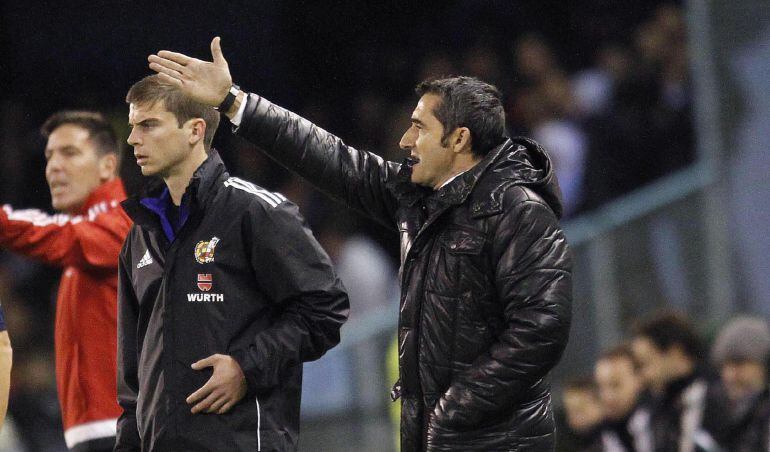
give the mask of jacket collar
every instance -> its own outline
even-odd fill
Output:
[[[193,174],[184,196],[191,200],[191,212],[206,205],[215,194],[215,184],[223,177],[227,177],[226,168],[217,151],[212,148],[209,152],[207,159],[199,166]],[[151,198],[161,198],[167,188],[164,181],[158,178],[152,178],[141,191],[139,195],[133,196],[122,203],[124,209],[133,220],[140,224],[147,224],[146,214],[152,214],[141,204],[141,200]]]
[[[118,203],[126,199],[126,193],[121,179],[117,177],[114,179],[104,183],[96,188],[88,197],[83,205],[75,215],[87,215],[90,209],[99,204],[104,202],[111,203]]]
[[[502,208],[502,198],[505,188],[511,185],[527,186],[540,195],[558,217],[562,214],[562,195],[549,155],[536,141],[524,137],[516,137],[507,139],[491,151],[476,165],[437,191],[411,183],[411,168],[404,161],[396,176],[389,184],[393,193],[402,203],[411,206],[435,194],[435,200],[446,207],[463,203],[471,196],[471,216],[478,217],[489,215],[499,212]]]
[[[550,158],[545,150],[533,140],[522,137],[508,139],[491,151],[476,165],[436,192],[438,199],[448,205],[462,204],[475,191],[470,209],[473,216],[484,216],[499,212],[502,207],[502,198],[505,188],[511,185],[529,186],[547,202],[556,215],[560,217],[562,212],[561,191],[555,177]]]
[[[510,140],[507,140],[488,153],[484,158],[471,168],[463,173],[447,184],[436,191],[437,196],[447,204],[460,204],[464,202],[477,184],[482,175],[486,172],[487,168],[507,149]]]

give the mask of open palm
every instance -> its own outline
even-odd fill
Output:
[[[228,64],[223,55],[219,37],[215,37],[211,43],[212,62],[205,61],[178,53],[164,50],[148,57],[150,69],[158,73],[163,80],[176,86],[186,95],[201,103],[215,107],[221,104],[227,94],[232,82]]]

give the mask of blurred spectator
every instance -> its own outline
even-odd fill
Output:
[[[637,324],[634,330],[632,348],[644,380],[653,393],[651,423],[655,452],[689,452],[713,450],[714,442],[701,428],[707,389],[707,384],[702,374],[699,361],[702,349],[701,341],[688,319],[678,313],[662,312]]]
[[[466,75],[473,76],[486,81],[494,85],[499,86],[503,81],[503,73],[502,64],[499,56],[491,46],[479,43],[466,50],[460,60],[462,63],[461,74]]]
[[[587,146],[587,139],[581,127],[572,119],[575,115],[575,101],[567,78],[560,73],[555,72],[544,76],[538,89],[542,94],[542,100],[545,104],[547,116],[536,122],[531,129],[533,138],[541,143],[550,153],[562,192],[565,217],[569,217],[577,211],[582,202],[583,179]]]
[[[372,315],[397,317],[398,290],[396,269],[386,253],[371,239],[356,232],[356,226],[350,212],[334,205],[327,210],[326,218],[316,232],[319,242],[330,256],[351,300],[350,314],[341,334],[345,337],[347,332],[361,327],[363,321],[370,320]],[[304,364],[302,395],[303,414],[312,416],[331,413],[349,413],[355,409],[370,410],[380,405],[385,393],[380,382],[370,377],[369,372],[382,366],[382,350],[372,342],[358,346],[351,356],[351,349],[336,347],[329,351],[322,359]],[[349,396],[350,389],[353,385],[360,390],[359,405],[355,406]],[[353,371],[355,367],[359,368],[358,372]]]
[[[594,375],[605,418],[605,422],[601,435],[604,452],[654,452],[650,426],[650,410],[642,403],[644,384],[638,370],[631,348],[626,345],[621,345],[604,352],[599,358],[594,367]]]
[[[582,203],[583,179],[588,143],[585,133],[580,125],[574,120],[578,117],[579,107],[575,97],[573,88],[568,78],[557,64],[553,52],[545,39],[532,33],[516,41],[514,53],[519,88],[513,90],[513,99],[508,102],[508,113],[513,123],[513,134],[528,134],[543,145],[550,153],[563,195],[564,214],[567,218],[577,212]]]
[[[729,322],[719,334],[711,350],[712,359],[720,375],[720,382],[711,393],[708,408],[704,416],[705,427],[714,437],[723,449],[732,452],[749,452],[767,450],[770,445],[770,438],[768,430],[770,426],[770,393],[768,389],[768,358],[770,358],[770,330],[767,323],[764,319],[752,317],[738,317]]]
[[[617,85],[627,79],[632,65],[628,49],[619,44],[612,43],[603,45],[598,52],[595,65],[576,74],[571,81],[578,116],[583,119],[590,119],[604,116],[612,106],[614,96]]]
[[[563,404],[565,413],[567,430],[564,434],[565,438],[559,441],[570,445],[570,450],[577,452],[602,452],[600,431],[604,420],[602,408],[594,381],[588,377],[572,379],[566,383],[563,392]]]
[[[628,70],[620,70],[616,65],[615,74],[622,76],[613,81],[613,97],[608,111],[586,123],[590,146],[586,169],[585,208],[593,208],[691,163],[694,158],[694,134],[692,120],[686,49],[680,10],[675,7],[664,7],[655,18],[641,25],[636,33],[633,63],[627,65]],[[613,58],[618,61],[628,61],[616,54]]]
[[[557,65],[555,56],[553,51],[544,38],[536,33],[530,33],[517,40],[514,46],[515,67],[521,84],[536,84],[552,73],[559,70]]]
[[[31,350],[27,359],[21,360],[14,366],[13,375],[13,392],[10,402],[13,417],[20,437],[29,450],[35,452],[64,452],[68,450],[63,439],[61,428],[62,419],[58,404],[55,383],[50,377],[54,374],[53,355],[46,350]]]

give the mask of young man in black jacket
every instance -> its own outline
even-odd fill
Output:
[[[383,161],[379,156],[346,146],[340,139],[253,93],[247,96],[234,86],[217,37],[212,42],[213,63],[166,51],[150,57],[150,68],[200,102],[222,106],[240,134],[332,196],[401,234],[401,303],[398,335],[400,380],[393,392],[402,399],[401,450],[548,450],[553,448],[554,425],[547,377],[566,345],[571,315],[571,261],[566,241],[558,224],[561,208],[559,191],[547,153],[530,139],[506,139],[504,114],[499,92],[492,86],[467,76],[422,83],[417,92],[421,96],[400,146],[411,154],[404,164]]]
[[[329,259],[309,231],[295,206],[280,195],[229,175],[217,153],[210,146],[219,121],[218,112],[185,96],[180,90],[155,75],[137,82],[128,92],[130,135],[128,139],[143,174],[161,178],[139,195],[122,204],[135,223],[124,245],[119,261],[119,309],[118,400],[124,411],[119,420],[116,450],[212,450],[285,451],[297,448],[302,362],[316,359],[340,341],[339,330],[348,315],[348,299]]]

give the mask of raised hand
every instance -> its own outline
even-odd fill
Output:
[[[184,94],[201,103],[215,107],[220,105],[226,96],[232,82],[228,64],[223,55],[219,37],[214,37],[211,43],[212,62],[196,59],[179,53],[163,50],[154,55],[148,56],[149,68],[158,73],[161,78],[167,82],[178,86]]]
[[[191,365],[194,370],[201,370],[208,367],[213,367],[213,373],[209,380],[200,388],[189,396],[185,401],[190,405],[194,405],[191,410],[193,414],[202,412],[222,414],[228,411],[245,396],[247,388],[245,377],[239,365],[230,355],[214,354]]]

